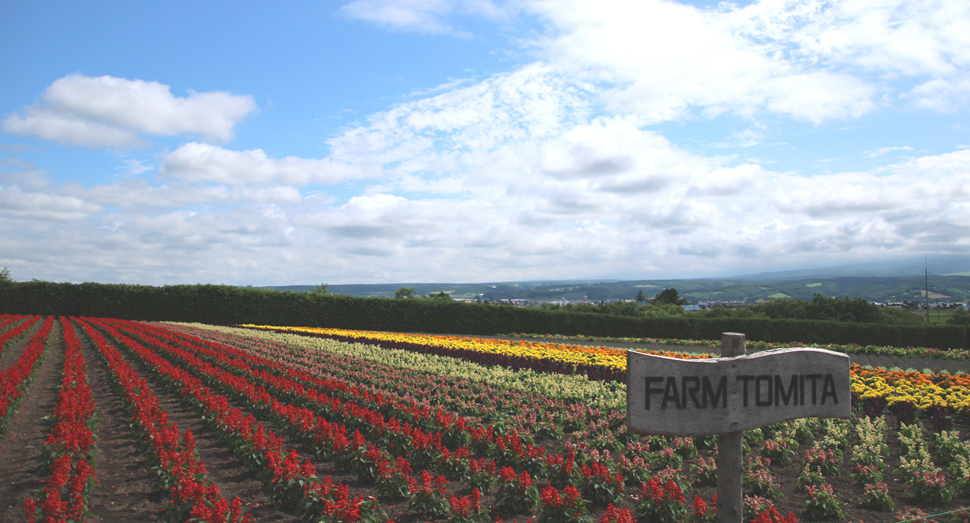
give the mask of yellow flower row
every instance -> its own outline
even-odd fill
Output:
[[[921,372],[891,371],[883,369],[868,369],[852,365],[852,392],[862,399],[884,398],[890,406],[899,403],[911,403],[921,410],[937,406],[948,407],[957,410],[963,410],[970,407],[970,378],[963,374],[925,374]]]
[[[608,369],[614,372],[626,372],[626,349],[532,341],[495,339],[439,335],[427,335],[303,327],[287,327],[244,325],[246,327],[335,336],[352,339],[415,344],[452,350],[470,351],[488,354],[523,358],[535,361],[550,361],[575,367],[599,367]],[[709,355],[663,352],[648,352],[655,354],[688,359],[709,358]]]

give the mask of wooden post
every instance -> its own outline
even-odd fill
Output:
[[[743,461],[743,431],[718,434],[717,457],[717,522],[722,523],[739,523],[743,522],[742,507],[742,477],[744,472]],[[746,355],[745,335],[738,333],[722,333],[721,358]]]

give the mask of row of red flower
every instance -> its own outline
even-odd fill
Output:
[[[492,443],[496,454],[518,465],[522,464],[531,465],[535,474],[550,472],[550,479],[566,491],[579,493],[578,488],[568,483],[575,481],[591,500],[605,504],[617,501],[624,490],[624,478],[601,463],[576,464],[574,451],[568,450],[565,455],[548,456],[543,460],[544,449],[533,449],[532,455],[528,455],[529,444],[523,445],[521,439],[499,435],[492,429],[488,431],[466,430],[478,436],[471,441]],[[271,384],[271,389],[319,402],[322,396],[300,383],[271,375],[260,369],[250,366],[246,360],[257,363],[259,358],[231,358],[227,354],[241,355],[234,347],[221,346],[222,351],[201,347],[189,337],[174,338],[163,330],[132,325],[132,327],[182,345],[196,355],[203,355],[242,375],[213,371],[223,377],[226,383],[236,383],[236,390],[243,390],[238,384],[247,382],[242,376],[258,376]],[[410,440],[395,441],[386,447],[409,448],[408,457],[425,465],[435,465],[447,475],[475,483],[476,465],[486,460],[468,460],[468,449],[460,448],[452,454],[441,443],[441,431],[437,432],[433,438],[422,437],[419,429],[410,429],[419,436]],[[493,460],[485,480],[500,479],[499,497],[507,500],[509,505],[525,507],[530,504],[529,491],[537,498],[534,484],[528,469],[517,474],[511,467],[504,467],[496,474]],[[356,415],[365,421],[363,430],[376,440],[398,432],[394,430],[402,425],[394,419],[387,420],[380,414],[352,404],[344,404],[334,398],[326,398],[324,402],[332,408],[329,413],[348,417]],[[384,452],[372,443],[366,443],[369,450],[359,457],[363,462],[370,460],[384,460],[384,465],[378,467],[376,482],[388,482],[387,460],[380,455]],[[313,434],[313,413],[304,412],[289,422],[298,424],[301,418],[306,425],[305,433]],[[550,484],[544,491],[551,493],[543,499],[544,511],[553,509],[556,487]],[[364,446],[365,441],[358,431],[351,445],[355,453]],[[358,400],[369,395],[356,390],[331,384],[330,390],[359,393]],[[386,403],[381,406],[401,407],[382,397]],[[321,381],[311,376],[301,376],[308,381]],[[186,357],[183,352],[182,360],[196,360],[195,356]],[[463,420],[459,418],[453,425],[463,426]],[[373,463],[362,468],[373,470]],[[200,369],[206,366],[196,363],[195,368]],[[397,463],[408,462],[399,457]],[[421,478],[429,478],[425,470]],[[425,413],[424,420],[433,419]],[[213,348],[217,344],[203,343]],[[440,424],[441,416],[435,416],[437,420]]]
[[[9,346],[15,341],[25,334],[36,322],[40,320],[40,316],[26,316],[4,315],[0,317],[0,355],[2,355]]]
[[[333,411],[349,418],[367,419],[379,427],[378,434],[395,434],[398,439],[393,448],[417,450],[426,453],[422,463],[426,465],[450,463],[454,469],[474,472],[473,468],[484,469],[485,460],[468,460],[466,452],[456,452],[449,461],[449,451],[440,442],[441,432],[432,437],[394,419],[387,422],[381,414],[332,398],[327,398],[295,381],[279,377],[248,365],[244,359],[257,360],[228,346],[222,349],[247,357],[236,359],[218,351],[183,342],[179,345],[193,345],[191,352],[168,343],[173,338],[162,330],[131,323],[113,321],[100,323],[111,335],[139,353],[164,375],[173,376],[185,371],[152,354],[140,343],[126,336],[131,334],[206,378],[210,384],[227,389],[236,397],[276,414],[277,418],[304,439],[311,439],[331,458],[357,473],[362,479],[377,483],[378,487],[388,495],[407,496],[416,508],[478,519],[488,513],[474,499],[480,496],[475,491],[467,498],[444,499],[444,487],[448,482],[442,475],[435,478],[424,469],[418,481],[411,477],[410,462],[401,455],[393,460],[386,446],[367,442],[358,430],[349,440],[346,427],[326,421],[310,410],[281,402],[263,387],[254,385],[245,376],[256,376],[271,384],[271,389],[283,393],[283,389],[304,394],[304,398],[332,402]],[[497,496],[506,509],[516,512],[538,501],[536,487],[528,471],[517,473],[508,465],[497,472],[493,461],[484,475],[489,484],[500,478]],[[200,354],[229,366],[234,365],[239,375],[227,372],[199,358]],[[588,476],[597,477],[598,467],[582,467]],[[179,381],[183,391],[193,379],[179,376]],[[622,490],[622,478],[608,476]],[[417,415],[426,420],[431,419],[428,412],[419,411]],[[120,327],[126,334],[113,330],[114,325]],[[438,423],[449,422],[438,417]],[[500,448],[505,440],[498,438]]]
[[[240,458],[249,466],[259,471],[275,497],[289,506],[301,512],[315,516],[317,521],[383,521],[383,513],[375,502],[351,497],[347,485],[333,485],[329,477],[319,480],[314,466],[294,449],[285,449],[281,438],[272,431],[265,428],[250,415],[246,416],[240,409],[230,406],[228,397],[214,393],[197,378],[180,367],[169,362],[128,334],[137,334],[131,328],[135,324],[113,320],[87,319],[145,363],[147,368],[172,385],[183,398],[189,398],[195,408],[203,412],[204,419],[220,432]],[[253,398],[266,394],[250,386],[246,390]],[[124,333],[115,327],[127,328]]]
[[[500,457],[499,466],[532,467],[533,476],[541,472],[545,451],[523,440],[514,432],[504,435],[494,427],[471,429],[465,420],[440,409],[434,409],[411,402],[398,402],[380,394],[374,395],[342,382],[322,379],[243,352],[228,346],[208,348],[188,340],[174,338],[163,330],[131,324],[130,327],[174,343],[181,343],[188,350],[178,349],[168,343],[156,345],[224,386],[260,405],[271,408],[287,423],[332,452],[345,453],[349,443],[352,452],[365,445],[374,449],[370,452],[378,462],[367,465],[377,471],[391,459],[378,456],[384,454],[410,459],[410,463],[424,467],[440,464],[442,468],[466,469],[475,465],[470,464],[468,449],[459,446],[453,454],[442,442],[449,440],[485,448],[482,453]],[[275,393],[249,394],[255,383]],[[341,421],[335,424],[318,417],[316,412]],[[345,401],[328,393],[336,393],[356,401]],[[290,377],[284,377],[266,370],[272,368]],[[347,434],[355,430],[354,438],[348,442]],[[427,430],[411,425],[408,421],[425,426]],[[484,469],[484,460],[475,463]]]
[[[551,493],[543,498],[543,505],[549,500],[556,499],[555,486],[561,487],[564,492],[579,492],[574,485],[585,486],[589,497],[600,503],[608,503],[611,496],[616,495],[623,490],[623,481],[604,464],[588,460],[584,463],[577,463],[575,454],[567,443],[565,453],[546,457],[542,473],[555,485],[548,485],[544,491]],[[250,354],[257,354],[279,362],[309,370],[314,369],[316,374],[323,374],[330,379],[342,374],[343,366],[339,365],[341,358],[321,351],[294,351],[274,342],[240,337],[235,338],[212,331],[182,327],[173,327],[186,334],[198,334],[242,347]],[[381,372],[380,366],[368,361],[366,363],[367,372],[351,372],[352,376],[348,381],[355,384],[353,389],[360,389],[358,381],[368,382],[368,377]],[[759,521],[773,521],[782,519],[773,508],[770,507],[752,512]],[[647,496],[647,492],[642,488],[640,494],[641,499],[648,497],[652,499],[639,512],[649,513],[660,508],[655,496]],[[705,503],[697,497],[692,505],[696,516],[710,515]],[[532,480],[521,481],[529,476],[526,471],[518,476],[508,474],[512,469],[503,469],[499,475],[528,484]],[[379,395],[387,399],[397,396],[373,386],[364,389],[373,396]],[[398,369],[394,381],[407,381],[415,374],[410,372],[404,373]],[[343,362],[349,367],[361,368],[363,362],[352,358],[344,358],[355,361]],[[194,346],[190,340],[196,340],[195,336],[188,335],[182,337],[186,347]],[[448,380],[439,380],[439,389],[448,389]],[[679,485],[673,485],[666,490],[679,494]],[[246,376],[257,372],[246,366]],[[223,346],[225,351],[233,352],[238,349]],[[447,461],[448,449],[443,447],[442,451]],[[563,501],[567,507],[577,508],[574,504]],[[440,470],[445,463],[435,460]],[[577,499],[573,494],[562,499]],[[209,343],[208,346],[217,348],[221,345]],[[328,364],[320,366],[320,360],[326,360]],[[360,394],[356,398],[358,402],[364,394]],[[794,520],[793,516],[789,516],[786,521]],[[613,515],[622,511],[614,510]],[[597,495],[606,496],[597,499]],[[446,476],[449,469],[445,468]]]
[[[46,517],[48,521],[62,521],[66,518],[75,521],[81,521],[88,512],[88,497],[95,483],[93,446],[96,420],[92,392],[88,382],[86,365],[81,353],[81,346],[71,323],[61,316],[60,321],[65,349],[62,377],[56,401],[55,411],[51,419],[54,423],[45,446],[45,461],[51,473],[44,489],[43,499],[40,505],[32,497],[25,503],[25,512],[30,523],[34,522],[37,517]]]
[[[314,376],[328,376],[352,383],[359,389],[401,400],[406,397],[415,398],[423,405],[435,404],[467,417],[487,423],[503,422],[524,435],[531,434],[535,439],[562,438],[564,432],[572,432],[605,418],[607,414],[590,406],[580,398],[573,397],[567,402],[560,398],[553,399],[537,392],[505,389],[478,382],[414,370],[403,372],[398,368],[388,365],[318,350],[294,351],[279,342],[256,338],[245,338],[214,331],[184,326],[169,326],[174,330],[241,347],[247,352],[302,370]],[[611,421],[614,427],[625,424],[625,415]]]
[[[29,383],[43,359],[48,339],[53,323],[53,317],[48,317],[40,328],[31,339],[18,359],[14,364],[0,372],[0,434],[5,433],[11,414],[16,410],[24,391],[29,387]],[[28,320],[32,324],[40,317],[35,317],[34,321]]]
[[[160,405],[156,396],[143,378],[124,360],[119,352],[96,330],[87,322],[79,321],[80,326],[93,343],[105,365],[113,385],[128,408],[131,417],[142,438],[148,443],[159,479],[170,492],[170,504],[166,512],[171,520],[184,521],[192,517],[208,523],[249,522],[248,516],[240,517],[241,501],[237,498],[229,503],[222,495],[218,487],[208,478],[206,469],[195,448],[195,442],[191,431],[180,432],[176,424],[170,422],[167,413]]]

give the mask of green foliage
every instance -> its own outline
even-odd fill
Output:
[[[960,326],[904,326],[808,320],[775,320],[764,318],[707,318],[675,311],[682,308],[673,304],[659,310],[645,305],[643,310],[670,311],[671,316],[643,317],[456,302],[451,300],[360,298],[338,295],[215,285],[183,285],[156,287],[132,285],[88,283],[79,284],[25,281],[8,283],[0,294],[0,313],[104,317],[135,320],[197,322],[222,325],[248,323],[267,325],[324,327],[384,331],[490,335],[501,332],[532,332],[568,335],[719,340],[722,332],[744,332],[749,341],[856,344],[900,347],[965,348],[967,343],[967,328]]]
[[[970,311],[961,309],[953,312],[950,316],[946,321],[946,325],[963,326],[970,326]]]
[[[651,302],[656,305],[664,305],[668,304],[673,305],[684,305],[688,303],[686,299],[681,298],[678,292],[674,287],[670,289],[666,289],[655,295]]]
[[[704,317],[758,318],[779,319],[794,319],[860,323],[879,323],[899,325],[913,325],[921,323],[920,317],[906,310],[880,307],[861,298],[830,298],[815,292],[811,301],[788,299],[777,299],[738,309],[718,307],[699,313]]]
[[[407,287],[403,287],[394,292],[394,297],[397,298],[404,299],[408,299],[416,297],[416,292],[414,288]]]
[[[823,484],[816,487],[812,486],[805,487],[808,498],[805,503],[804,509],[809,520],[813,521],[843,519],[844,517],[841,507],[841,501],[836,498],[833,488],[827,484]]]
[[[442,291],[436,294],[431,294],[423,297],[426,299],[439,300],[449,301],[453,301],[453,298],[449,295]]]
[[[670,304],[657,304],[634,302],[617,301],[611,302],[568,304],[564,306],[557,304],[545,303],[540,305],[540,309],[550,311],[591,313],[632,317],[662,318],[671,317],[685,317],[686,313],[682,306]]]
[[[886,307],[881,309],[884,319],[884,323],[892,325],[901,325],[918,326],[926,324],[925,318],[914,313],[911,309]]]
[[[496,495],[496,506],[511,513],[517,514],[521,513],[525,514],[531,513],[539,502],[539,493],[536,485],[527,472],[523,471],[518,477],[510,467],[504,467],[499,474],[498,491]]]
[[[14,283],[10,276],[10,272],[8,268],[4,267],[0,272],[0,285],[11,283]]]
[[[317,294],[321,294],[325,295],[330,294],[329,289],[329,284],[327,283],[323,283],[313,288],[315,289],[312,291]]]

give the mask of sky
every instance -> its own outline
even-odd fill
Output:
[[[768,0],[741,2],[646,0],[442,0],[78,2],[0,0],[0,264],[17,280],[123,283],[264,285],[714,277],[970,253],[970,12],[967,0]]]

